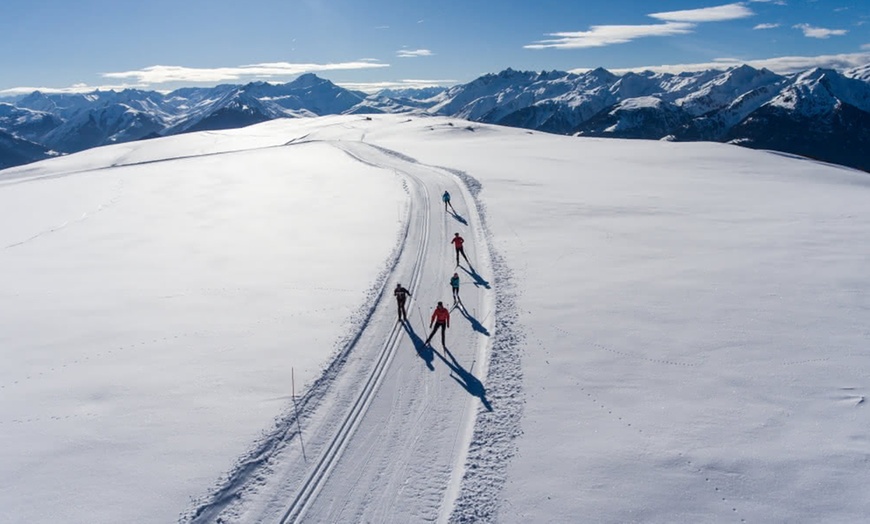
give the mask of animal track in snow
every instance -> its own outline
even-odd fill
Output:
[[[658,359],[650,358],[618,350],[593,342],[587,342],[586,344],[601,350],[625,357],[640,360],[661,364],[685,367],[697,367],[699,364],[675,361],[664,359]],[[557,327],[553,327],[554,330],[567,337],[574,339],[580,338],[564,329]]]

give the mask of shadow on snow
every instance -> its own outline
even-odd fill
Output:
[[[488,411],[494,411],[486,396],[486,391],[481,381],[476,378],[470,371],[464,369],[447,348],[444,348],[444,352],[449,358],[445,358],[439,351],[432,350],[451,370],[451,377],[471,395],[479,398]]]
[[[481,286],[487,289],[491,289],[489,282],[482,278],[471,265],[469,262],[469,268],[467,269],[463,266],[459,264],[459,268],[461,269],[472,278],[475,286],[481,287]]]
[[[423,341],[416,333],[408,321],[403,322],[403,326],[408,335],[411,340],[418,355],[425,362],[427,367],[430,371],[434,371],[434,367],[432,363],[434,359],[434,350]]]
[[[461,300],[455,303],[452,309],[458,309],[463,316],[469,321],[474,331],[478,332],[486,336],[490,336],[489,331],[473,316],[468,312]]]
[[[455,210],[451,210],[447,212],[457,221],[462,224],[467,226],[468,224],[467,220],[456,212]]]
[[[434,371],[433,361],[436,354],[451,371],[451,377],[471,395],[479,398],[488,411],[494,411],[486,396],[486,391],[481,381],[475,377],[472,373],[464,368],[455,358],[449,350],[445,347],[443,352],[450,358],[445,358],[445,356],[425,343],[416,333],[408,321],[402,323],[405,330],[412,342],[419,357],[425,362],[427,367],[430,371]]]

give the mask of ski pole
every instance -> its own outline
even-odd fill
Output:
[[[424,317],[422,314],[421,308],[418,305],[418,312],[420,316],[421,320],[421,327],[423,327],[425,331],[425,323]]]

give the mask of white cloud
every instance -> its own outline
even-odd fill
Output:
[[[457,80],[433,80],[411,79],[403,79],[405,80],[361,83],[343,82],[336,82],[336,84],[347,89],[362,91],[366,93],[375,93],[384,89],[407,89],[448,86],[456,84]]]
[[[774,72],[782,74],[792,73],[818,67],[839,70],[844,70],[864,65],[870,62],[870,52],[865,53],[859,53],[813,56],[815,57],[791,56],[752,60],[741,60],[730,58],[715,59],[713,62],[701,63],[646,66],[618,69],[611,69],[612,73],[621,74],[632,72],[652,71],[658,73],[678,73],[700,71],[711,69],[724,69],[745,64],[758,69],[765,68]],[[579,68],[571,71],[576,73],[587,71],[592,68]]]
[[[776,23],[763,23],[757,25],[753,27],[753,29],[758,30],[762,30],[771,29],[775,28],[780,27],[780,24]]]
[[[742,3],[734,3],[713,7],[687,10],[664,12],[649,14],[648,16],[665,21],[676,22],[690,22],[694,23],[723,21],[739,19],[752,16],[756,14]]]
[[[788,3],[784,0],[749,0],[750,3],[771,3],[775,5],[784,6]]]
[[[647,15],[666,22],[662,24],[636,25],[602,25],[592,26],[589,31],[563,32],[550,33],[546,36],[556,37],[524,45],[528,49],[543,49],[547,48],[570,49],[598,47],[629,42],[639,38],[655,36],[669,36],[691,33],[698,23],[731,20],[754,16],[754,12],[742,2],[714,7],[688,10],[654,13]]]
[[[793,28],[802,30],[804,35],[809,38],[826,39],[832,36],[840,36],[844,35],[849,31],[842,29],[831,29],[815,27],[805,23],[803,24],[798,24],[793,26]]]
[[[867,50],[870,51],[870,43],[866,44],[862,44],[860,48],[863,50]]]
[[[368,93],[374,93],[384,89],[401,89],[449,86],[455,85],[459,81],[452,79],[403,79],[396,81],[359,83],[347,82],[335,82],[338,86]],[[146,84],[135,84],[107,85],[94,86],[85,84],[76,84],[70,87],[60,88],[38,87],[19,87],[0,90],[0,97],[25,95],[37,91],[48,94],[59,94],[90,93],[98,90],[105,91],[120,91],[126,89],[149,89]]]
[[[412,58],[426,56],[432,56],[433,54],[430,50],[426,49],[420,49],[412,50],[406,49],[402,49],[397,52],[397,57],[402,58]]]
[[[100,85],[96,86],[78,83],[71,86],[62,88],[40,87],[18,87],[0,90],[0,96],[12,96],[25,95],[37,91],[47,94],[67,94],[90,93],[96,91],[121,91],[125,89],[146,89],[147,85],[136,84]]]
[[[388,67],[390,65],[370,60],[358,60],[360,61],[329,64],[295,63],[280,62],[255,64],[232,67],[210,68],[194,68],[178,66],[163,66],[159,65],[131,71],[103,73],[102,77],[118,79],[136,79],[138,83],[148,85],[174,82],[195,83],[211,83],[229,81],[237,81],[243,78],[265,78],[295,76],[303,73],[336,70],[347,70]]]
[[[664,24],[640,25],[610,25],[592,26],[589,31],[567,32],[552,33],[547,35],[555,38],[541,41],[523,46],[528,49],[543,49],[548,48],[569,49],[599,47],[628,42],[639,38],[655,36],[667,36],[690,33],[695,26],[694,24],[669,22]]]

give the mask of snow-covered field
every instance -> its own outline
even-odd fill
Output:
[[[448,119],[382,115],[273,121],[241,130],[201,133],[112,146],[0,172],[0,504],[1,522],[354,522],[866,522],[870,513],[870,417],[867,410],[870,327],[870,175],[809,161],[717,144],[577,139]],[[423,346],[435,301],[449,302],[448,278],[458,271],[464,308],[453,309],[446,349]],[[391,289],[399,281],[412,290],[408,327],[396,324]],[[455,268],[449,239],[461,231],[472,264]],[[449,188],[457,213],[445,213],[438,195]]]

